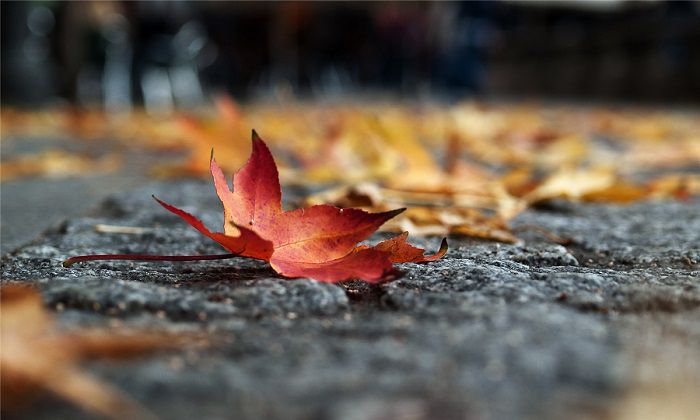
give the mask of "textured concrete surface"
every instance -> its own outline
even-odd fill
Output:
[[[524,243],[516,246],[450,237],[451,250],[444,259],[428,265],[404,264],[399,280],[375,287],[356,281],[334,286],[305,279],[281,279],[264,263],[242,259],[182,263],[95,262],[62,269],[60,262],[71,255],[98,253],[192,254],[221,252],[217,246],[152,201],[151,193],[201,217],[211,229],[222,224],[220,205],[209,182],[154,184],[109,198],[87,216],[65,221],[32,243],[2,257],[2,283],[35,283],[64,325],[108,325],[115,319],[127,326],[160,328],[171,331],[202,330],[220,339],[212,348],[152,355],[132,362],[91,362],[85,368],[127,392],[162,419],[278,418],[283,419],[531,419],[624,417],[639,407],[639,401],[650,401],[663,411],[667,402],[695,409],[692,397],[700,381],[700,281],[700,202],[654,202],[623,206],[559,203],[525,212],[514,224],[538,225],[573,241],[567,246],[558,245],[533,232],[523,233]],[[12,418],[90,418],[66,403],[46,397],[24,410],[11,413]],[[93,227],[98,223],[153,228],[142,234],[98,234]],[[689,398],[668,384],[674,383],[663,366],[675,360]],[[676,399],[645,398],[649,386],[660,386]],[[413,239],[414,243],[436,250],[440,238]],[[640,375],[641,367],[654,368],[649,375]]]
[[[82,142],[67,138],[54,138],[18,136],[10,136],[1,140],[0,155],[5,160],[54,148],[65,151],[97,156],[118,150],[123,153],[123,164],[116,172],[87,174],[80,176],[61,178],[26,177],[3,182],[0,187],[0,253],[5,253],[27,243],[35,238],[43,231],[69,218],[80,216],[112,194],[138,187],[148,181],[147,173],[149,167],[160,160],[153,153],[122,150],[108,141],[93,142],[87,141]]]

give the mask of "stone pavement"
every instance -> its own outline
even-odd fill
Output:
[[[2,257],[2,283],[35,283],[63,325],[108,325],[116,319],[128,327],[153,327],[175,332],[201,330],[219,338],[210,348],[152,355],[130,362],[90,362],[85,369],[124,390],[162,419],[496,419],[659,418],[656,413],[671,414],[673,419],[697,414],[700,375],[700,201],[643,203],[626,206],[558,203],[521,214],[514,225],[538,225],[572,241],[571,245],[561,246],[534,232],[522,233],[523,245],[511,245],[450,237],[450,250],[444,259],[427,265],[404,264],[402,278],[377,287],[354,281],[339,285],[279,278],[265,263],[243,259],[180,263],[93,262],[62,269],[60,261],[72,255],[100,253],[194,254],[222,252],[217,246],[151,200],[151,193],[201,217],[211,229],[221,224],[221,207],[209,182],[155,183],[108,199],[86,216],[60,223],[33,242]],[[10,417],[33,419],[91,417],[58,399],[44,398]],[[97,234],[95,224],[154,228],[142,234]],[[412,239],[415,244],[437,249],[440,238]]]

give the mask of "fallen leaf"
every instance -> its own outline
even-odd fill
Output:
[[[2,305],[2,316],[0,321],[2,344],[0,356],[2,410],[16,409],[43,391],[48,391],[89,411],[114,419],[129,418],[151,418],[155,417],[121,391],[82,371],[77,364],[84,359],[125,358],[160,349],[173,348],[182,345],[187,337],[183,336],[176,337],[152,332],[138,332],[95,330],[66,331],[57,327],[49,313],[44,309],[41,297],[33,288],[11,285],[0,288],[0,301]]]
[[[389,229],[397,231],[407,231],[411,233],[430,235],[444,235],[451,234],[509,243],[516,243],[521,242],[513,233],[505,220],[496,215],[490,216],[476,209],[468,208],[460,208],[451,206],[443,208],[418,207],[409,209],[402,217],[389,223]]]
[[[190,214],[156,198],[163,207],[182,218],[201,233],[217,242],[232,253],[240,256],[269,261],[274,270],[286,277],[309,277],[320,281],[335,282],[355,278],[373,282],[379,281],[392,271],[394,262],[428,262],[442,257],[447,251],[446,241],[435,256],[424,256],[423,251],[409,245],[404,238],[372,247],[356,245],[371,235],[385,222],[404,211],[403,209],[374,213],[352,208],[343,209],[329,205],[320,205],[289,211],[281,210],[281,190],[277,168],[271,153],[263,141],[253,132],[252,153],[247,163],[234,175],[232,192],[222,171],[212,156],[210,160],[210,167],[216,191],[224,207],[224,233],[212,232],[199,220]],[[77,261],[96,258],[88,256],[70,258],[63,265],[69,265]]]
[[[588,194],[596,193],[610,188],[614,185],[616,180],[614,172],[609,168],[596,168],[586,169],[564,168],[555,172],[548,177],[539,185],[523,197],[526,202],[533,203],[559,198],[578,200]]]
[[[446,239],[443,237],[440,248],[437,253],[431,256],[425,256],[423,250],[407,243],[408,232],[405,232],[395,237],[379,243],[373,249],[390,253],[390,261],[394,263],[409,262],[429,262],[437,260],[447,253],[448,247]]]
[[[634,202],[649,197],[649,190],[643,186],[636,185],[618,180],[614,183],[606,188],[588,192],[581,197],[584,201],[610,203],[617,203],[621,204]]]
[[[671,197],[683,200],[686,200],[694,196],[700,196],[700,174],[682,173],[680,174],[671,174],[663,176],[651,181],[648,186],[650,196],[654,198],[660,198]]]
[[[48,178],[61,178],[92,175],[101,172],[112,172],[118,169],[122,163],[122,156],[114,152],[98,158],[92,158],[81,154],[77,154],[58,149],[50,149],[36,154],[22,156],[0,162],[0,180],[4,181],[21,178],[37,176]]]
[[[370,213],[357,209],[342,209],[328,205],[319,205],[292,211],[283,211],[281,205],[281,192],[276,165],[272,156],[264,142],[253,131],[253,151],[249,160],[234,176],[233,193],[215,160],[211,158],[211,169],[217,193],[225,208],[225,234],[237,234],[247,229],[272,242],[272,255],[260,254],[244,249],[240,254],[267,260],[278,273],[291,277],[307,276],[318,280],[332,282],[355,278],[371,281],[379,281],[392,269],[392,262],[405,262],[400,257],[402,248],[411,246],[404,242],[397,242],[399,248],[356,247],[357,243],[366,239],[386,221],[401,213],[403,209],[377,213]],[[412,257],[411,262],[419,261]]]
[[[325,191],[307,198],[307,204],[329,203],[334,205],[360,207],[369,211],[383,211],[391,207],[402,206],[409,207],[405,212],[390,220],[381,227],[381,231],[404,232],[420,236],[453,234],[509,243],[515,243],[521,241],[512,233],[507,221],[522,211],[525,203],[504,193],[502,197],[498,195],[498,187],[493,187],[494,195],[476,194],[450,194],[434,192],[424,192],[404,191],[381,187],[372,183],[364,183],[353,186],[337,188]],[[495,214],[487,215],[484,209],[493,209]]]
[[[176,126],[179,137],[178,143],[186,149],[188,153],[183,162],[159,164],[151,170],[151,174],[159,178],[169,178],[186,176],[197,177],[202,176],[208,172],[206,162],[213,146],[233,168],[244,164],[244,158],[250,153],[250,146],[248,142],[239,140],[246,131],[246,125],[238,106],[231,97],[225,95],[215,98],[216,118],[205,118],[192,114],[177,115],[170,121]]]

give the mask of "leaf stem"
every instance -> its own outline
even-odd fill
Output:
[[[87,255],[71,257],[63,261],[62,265],[67,268],[78,262],[101,260],[121,260],[144,261],[191,261],[214,260],[228,259],[239,256],[238,254],[225,254],[173,256],[161,255],[129,254],[96,254],[94,255]]]

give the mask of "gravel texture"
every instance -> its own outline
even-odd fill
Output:
[[[512,419],[597,418],[610,416],[637,386],[639,364],[652,359],[633,356],[639,330],[654,331],[648,326],[671,325],[684,341],[682,352],[700,361],[700,269],[700,202],[652,202],[623,206],[559,203],[525,212],[513,224],[540,226],[572,242],[561,246],[532,231],[522,233],[523,243],[518,246],[451,237],[448,255],[434,264],[404,264],[399,279],[379,286],[353,281],[338,285],[280,278],[265,263],[243,259],[182,263],[96,262],[62,268],[60,262],[71,255],[99,253],[193,254],[222,252],[214,244],[152,201],[151,193],[201,217],[212,228],[221,224],[220,205],[208,182],[152,183],[141,189],[109,198],[87,216],[63,222],[32,243],[2,257],[2,283],[34,283],[65,326],[107,325],[116,318],[125,326],[158,328],[172,331],[201,330],[218,338],[215,344],[206,349],[151,355],[131,362],[90,362],[84,368],[125,391],[162,419],[412,419]],[[7,418],[91,418],[67,403],[47,397]],[[143,234],[108,234],[95,232],[95,224],[143,227],[153,229]],[[414,243],[435,250],[441,238],[413,238]],[[652,357],[664,349],[646,345]]]

